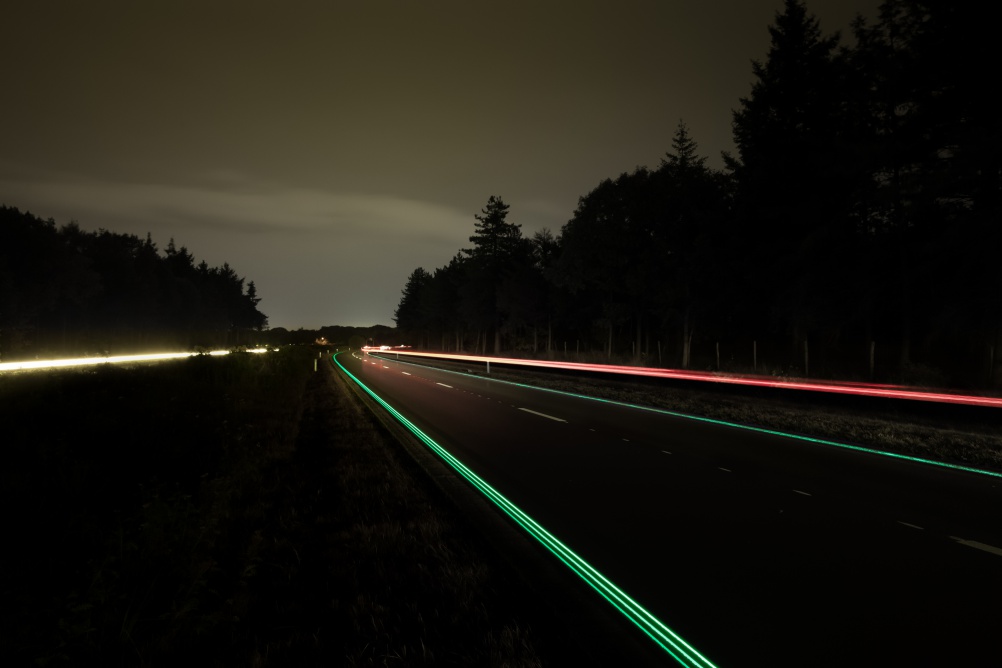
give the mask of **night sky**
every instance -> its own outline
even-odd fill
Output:
[[[509,217],[527,236],[546,226],[556,233],[572,215],[578,199],[607,178],[640,166],[657,167],[682,119],[712,167],[722,167],[720,152],[732,150],[731,112],[750,91],[753,59],[765,59],[771,25],[782,0],[689,1],[339,2],[164,0],[85,2],[12,2],[3,10],[4,36],[0,43],[0,202],[58,222],[152,238],[162,250],[171,238],[214,267],[227,261],[238,275],[255,282],[271,327],[314,328],[326,325],[390,325],[407,277],[417,266],[432,271],[465,247],[489,195],[499,195],[511,206]],[[848,43],[848,25],[857,11],[873,19],[879,0],[807,0],[826,34],[841,30]]]

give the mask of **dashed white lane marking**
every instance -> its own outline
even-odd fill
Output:
[[[381,367],[385,369],[389,368],[388,366],[384,365]]]
[[[405,375],[413,375],[408,372],[404,371],[405,372],[401,372]]]
[[[898,520],[898,523],[911,528],[920,530],[924,530],[924,528],[920,526],[916,525],[906,522]]]
[[[812,496],[812,494],[800,490],[794,489],[792,491],[799,494],[806,496]]]
[[[560,422],[567,422],[566,420],[526,408],[520,406],[519,410],[552,420]]]
[[[595,429],[591,428],[589,428],[589,431],[593,432],[597,431]]]
[[[670,455],[672,454],[671,452],[662,450],[663,453],[666,454]]]
[[[622,441],[625,442],[630,442],[629,439],[623,438]]]
[[[436,383],[436,384],[450,389],[454,389],[452,386],[439,382]]]
[[[988,552],[1002,557],[1002,548],[997,547],[977,541],[967,540],[954,536],[950,536],[951,539],[961,544]]]
[[[726,468],[720,467],[718,467],[719,470],[730,473],[732,471]]]

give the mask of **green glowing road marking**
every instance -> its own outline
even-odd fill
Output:
[[[963,465],[944,462],[903,454],[786,432],[672,411],[665,409],[639,405],[526,384],[435,368],[439,371],[499,383],[614,405],[657,413],[685,419],[735,428],[823,445],[873,454],[881,456],[988,476],[1002,478],[1002,473]],[[414,366],[423,366],[419,364],[410,363]]]
[[[430,449],[506,514],[618,610],[681,665],[696,668],[716,668],[714,664],[692,647],[673,631],[594,568],[512,503],[375,393],[344,367],[337,359],[339,352],[331,358],[346,375]]]

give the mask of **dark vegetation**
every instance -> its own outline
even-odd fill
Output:
[[[437,495],[429,483],[344,388],[324,359],[314,373],[317,352],[309,346],[261,355],[200,356],[177,362],[59,372],[6,374],[0,383],[0,421],[8,464],[0,474],[5,542],[0,639],[7,665],[491,665],[541,666],[540,647],[554,656],[563,649],[553,626],[541,626],[520,580]]]
[[[736,155],[724,155],[725,169],[710,169],[682,121],[661,164],[606,179],[584,196],[558,235],[544,229],[528,239],[508,218],[509,205],[493,195],[476,219],[472,244],[435,271],[416,268],[405,285],[394,319],[412,346],[446,350],[589,355],[666,366],[965,387],[998,387],[1002,329],[1002,264],[997,259],[1002,243],[1002,122],[985,69],[995,30],[984,5],[933,0],[885,0],[875,23],[853,22],[850,46],[838,35],[825,35],[802,1],[787,0],[769,30],[772,44],[765,61],[753,63],[754,83],[732,115]]]
[[[12,207],[0,206],[0,332],[0,360],[6,361],[77,354],[99,354],[237,346],[257,343],[256,332],[265,326],[268,320],[257,308],[259,301],[253,280],[246,284],[228,264],[210,268],[205,261],[198,263],[185,247],[177,248],[172,239],[162,254],[152,239],[100,230],[89,234],[72,222],[58,228],[52,219],[45,220]]]

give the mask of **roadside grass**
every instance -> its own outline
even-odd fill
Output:
[[[583,382],[547,381],[553,388],[704,417],[844,443],[937,461],[1002,471],[1002,422],[997,409],[947,406],[930,410],[919,403],[901,401],[892,409],[886,401],[848,400],[819,393],[794,399],[771,395],[767,392],[713,391],[654,387],[649,385],[624,383],[603,383],[588,379]]]
[[[7,464],[0,473],[1,514],[6,535],[0,593],[3,597],[0,640],[6,665],[390,665],[543,666],[540,648],[547,644],[513,574],[496,558],[389,441],[374,419],[346,394],[329,366],[313,372],[316,349],[295,348],[265,355],[236,354],[220,358],[197,357],[177,362],[0,376],[0,421]]]

